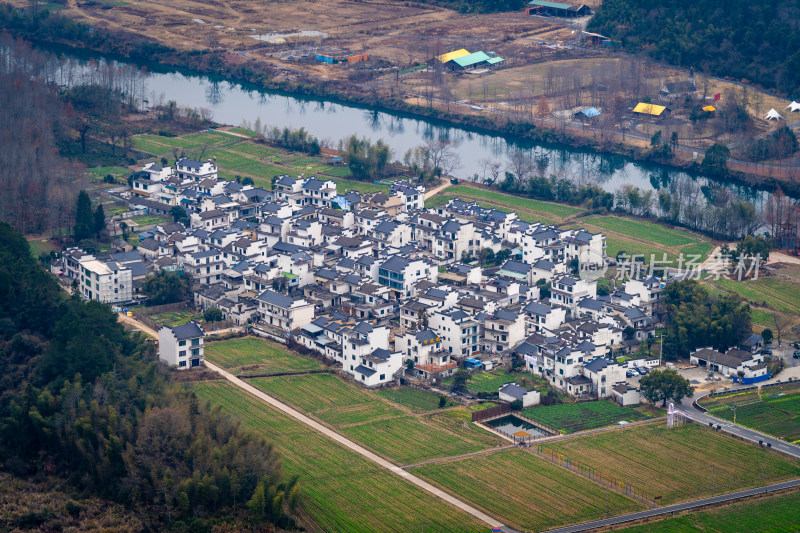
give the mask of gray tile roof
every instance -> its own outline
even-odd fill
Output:
[[[270,290],[266,290],[259,295],[257,299],[264,302],[286,309],[290,308],[294,301],[291,297],[287,296],[274,292]]]
[[[375,374],[376,370],[371,369],[363,365],[359,365],[355,368],[355,372],[363,375],[367,377],[369,377]]]
[[[196,322],[192,321],[187,324],[171,328],[172,333],[177,340],[184,340],[205,336],[199,325]]]

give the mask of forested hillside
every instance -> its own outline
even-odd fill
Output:
[[[713,0],[605,0],[589,24],[588,29],[620,40],[628,50],[642,52],[656,59],[677,65],[691,67],[720,76],[750,80],[790,95],[800,95],[800,2],[796,0],[767,0],[756,2],[745,0],[732,0],[725,2]]]
[[[64,478],[75,491],[118,502],[135,511],[145,531],[208,531],[215,523],[227,523],[226,530],[272,530],[272,524],[284,529],[294,528],[293,511],[298,504],[298,480],[283,480],[279,460],[270,443],[261,436],[239,429],[239,424],[217,410],[210,410],[193,393],[166,381],[151,344],[125,331],[107,305],[66,296],[53,277],[43,271],[30,254],[27,242],[6,224],[0,223],[0,430],[0,469],[24,478],[40,480],[49,476]],[[30,525],[25,517],[4,516],[0,517],[0,531]]]

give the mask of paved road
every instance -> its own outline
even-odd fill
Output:
[[[685,412],[697,422],[706,425],[712,424],[715,428],[720,425],[720,431],[743,439],[757,445],[762,441],[764,446],[770,444],[772,449],[776,450],[796,458],[800,460],[800,446],[798,446],[757,431],[705,413],[687,408],[687,406],[683,406]]]
[[[727,502],[766,493],[779,491],[800,486],[800,479],[790,481],[759,488],[751,489],[738,492],[669,506],[591,522],[549,530],[545,533],[577,533],[643,519],[694,509],[705,506]]]
[[[287,415],[310,427],[316,431],[344,446],[411,483],[434,495],[492,527],[498,527],[506,533],[518,533],[513,529],[504,525],[492,517],[421,479],[417,477],[321,424],[310,418],[299,411],[281,402],[210,362],[206,360],[204,366],[218,373],[231,383]],[[119,313],[119,320],[153,337],[158,337],[156,332],[133,318]]]

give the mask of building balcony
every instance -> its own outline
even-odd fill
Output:
[[[450,361],[444,364],[430,364],[416,365],[415,367],[417,370],[431,374],[444,372],[453,369],[457,367],[457,361]]]

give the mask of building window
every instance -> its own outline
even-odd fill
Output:
[[[178,365],[180,367],[186,367],[186,361],[180,361]]]
[[[185,357],[186,355],[186,351],[184,350],[180,351],[178,353],[179,358],[180,357]]]
[[[186,341],[184,340],[180,340],[178,343],[179,346],[184,346],[186,345]]]

